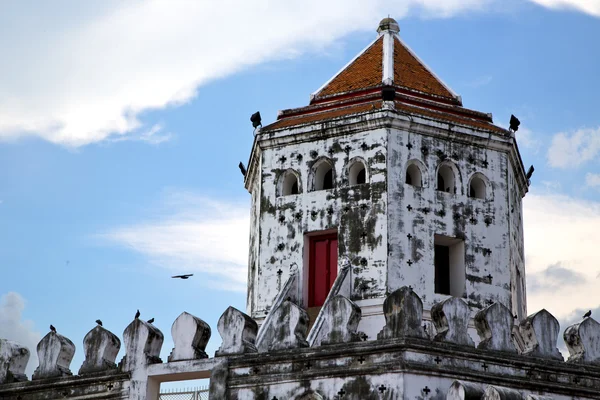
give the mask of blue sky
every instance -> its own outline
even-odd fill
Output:
[[[311,94],[373,39],[379,19],[389,15],[398,19],[403,40],[463,99],[464,106],[493,114],[496,123],[506,126],[512,112],[523,121],[517,136],[524,164],[537,167],[525,203],[525,222],[529,313],[544,307],[566,323],[588,310],[600,307],[597,290],[600,256],[595,249],[600,218],[600,115],[598,111],[600,56],[600,0],[464,1],[453,0],[285,2],[285,6],[263,1],[196,2],[112,1],[98,3],[62,1],[46,7],[29,1],[0,3],[0,221],[0,337],[24,342],[32,350],[51,324],[76,343],[77,351],[71,368],[75,373],[83,362],[82,339],[98,317],[119,337],[138,309],[165,333],[163,360],[171,350],[170,325],[185,310],[205,320],[214,328],[208,351],[213,354],[221,342],[215,324],[229,304],[244,310],[249,202],[237,164],[248,159],[253,137],[249,116],[260,109],[264,121],[274,121],[279,109],[306,105]],[[171,273],[195,273],[189,281],[170,280]]]

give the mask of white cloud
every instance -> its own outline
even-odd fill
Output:
[[[588,309],[600,306],[600,294],[597,289],[600,269],[600,254],[597,250],[598,244],[598,226],[600,226],[600,203],[586,201],[559,195],[542,195],[529,193],[524,200],[524,222],[526,269],[528,280],[528,312],[532,313],[542,308],[546,308],[558,318],[566,318],[574,309]]]
[[[132,141],[140,141],[148,143],[153,145],[157,145],[171,140],[174,136],[171,132],[163,133],[163,124],[155,124],[148,130],[138,134],[133,135],[133,134],[115,137],[110,139],[111,142]]]
[[[0,66],[0,139],[8,140],[30,135],[38,136],[52,142],[74,147],[132,133],[144,128],[138,117],[142,111],[180,104],[190,100],[202,84],[265,61],[294,56],[307,51],[317,51],[350,32],[360,30],[374,30],[380,18],[390,13],[398,19],[410,13],[438,17],[448,17],[464,11],[481,9],[493,0],[393,0],[348,1],[292,0],[283,2],[238,0],[189,2],[184,0],[123,2],[114,0],[99,2],[64,2],[63,7],[25,1],[0,3],[0,45],[3,61]]]
[[[548,162],[550,166],[560,168],[570,168],[579,166],[595,158],[600,152],[600,129],[582,128],[571,134],[561,133],[555,134],[547,154]]]
[[[590,187],[600,187],[600,174],[587,173],[585,179],[586,185]]]
[[[166,201],[163,209],[157,215],[149,217],[149,222],[119,227],[101,236],[111,242],[131,249],[146,256],[157,265],[175,273],[197,273],[194,277],[207,285],[227,290],[246,291],[249,230],[249,205],[214,200],[188,193],[174,193]]]
[[[595,16],[600,17],[600,0],[529,0],[538,4],[548,8],[557,9],[572,9],[576,10]]]
[[[23,320],[22,313],[25,307],[25,302],[20,294],[13,292],[9,292],[0,298],[0,338],[7,339],[18,343],[23,346],[27,347],[30,352],[30,357],[26,371],[30,378],[38,363],[37,352],[37,345],[41,339],[41,334],[35,330],[33,322],[28,320]]]

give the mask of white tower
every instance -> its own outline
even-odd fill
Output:
[[[378,37],[331,79],[313,94],[307,107],[281,111],[277,121],[257,131],[244,184],[252,196],[247,312],[259,320],[266,316],[276,297],[294,271],[298,271],[297,296],[313,317],[331,289],[343,263],[352,265],[341,284],[361,309],[363,314],[359,329],[374,337],[384,324],[381,305],[386,294],[402,286],[411,286],[424,302],[425,318],[433,305],[451,295],[463,297],[475,312],[494,301],[506,304],[519,319],[526,316],[522,218],[522,199],[527,191],[528,183],[513,133],[493,124],[491,115],[463,108],[461,99],[426,66],[400,38],[397,22],[386,17],[378,26]]]

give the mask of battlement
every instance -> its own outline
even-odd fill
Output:
[[[362,309],[345,294],[343,270],[310,331],[308,314],[288,292],[293,292],[295,274],[289,279],[261,328],[249,315],[230,307],[221,315],[217,328],[223,342],[213,358],[204,353],[212,330],[201,318],[184,312],[172,323],[171,334],[175,345],[166,363],[159,358],[164,336],[158,327],[136,318],[123,331],[125,355],[117,366],[116,358],[122,342],[118,337],[98,324],[83,339],[85,358],[77,376],[72,374],[70,364],[76,349],[74,342],[54,331],[49,332],[37,345],[39,364],[30,382],[24,373],[31,351],[12,341],[0,339],[0,399],[15,400],[65,398],[103,398],[156,399],[161,382],[205,378],[210,378],[210,399],[411,399],[418,398],[485,399],[596,398],[600,387],[600,324],[590,316],[566,328],[562,335],[570,355],[565,362],[556,347],[560,330],[558,320],[545,310],[537,311],[516,325],[511,310],[498,302],[478,312],[472,321],[469,307],[462,298],[450,297],[434,306],[431,311],[432,323],[424,324],[422,300],[410,287],[403,287],[389,294],[382,305],[386,323],[376,338],[357,331]],[[469,326],[473,321],[479,338],[477,346],[468,332]]]

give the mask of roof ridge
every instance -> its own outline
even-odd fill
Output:
[[[395,34],[394,37],[408,52],[417,62],[423,66],[428,73],[432,75],[432,77],[436,80],[462,105],[462,99],[460,95],[459,95],[448,85],[422,60],[402,39],[398,34]],[[396,82],[395,82],[396,85],[403,86]],[[396,67],[394,64],[394,68]]]
[[[381,39],[383,35],[380,35],[372,41],[360,52],[347,63],[336,73],[320,87],[314,92],[310,96],[310,102],[312,102],[328,85],[351,65]]]

